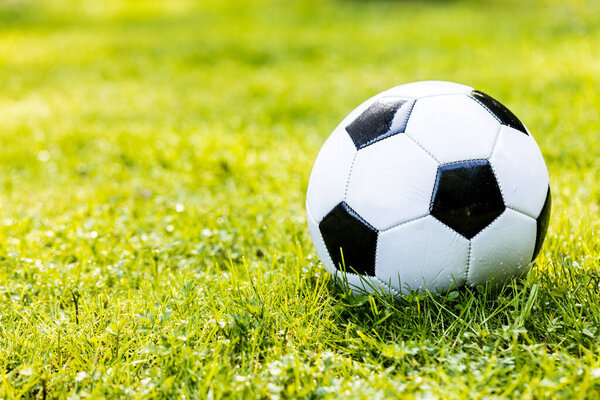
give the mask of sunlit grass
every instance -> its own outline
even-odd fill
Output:
[[[593,1],[450,1],[202,2],[42,2],[13,0],[0,6],[0,398],[129,397],[344,397],[523,398],[596,398],[600,389],[600,184],[600,57],[600,6]],[[394,85],[422,79],[444,79],[469,84],[502,100],[524,121],[540,145],[550,171],[553,199],[552,225],[536,266],[523,282],[513,282],[498,292],[485,288],[464,289],[438,298],[424,293],[396,301],[385,296],[351,297],[333,286],[317,259],[304,222],[304,196],[310,169],[322,142],[341,118],[364,99]]]

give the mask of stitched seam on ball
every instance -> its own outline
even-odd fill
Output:
[[[538,219],[536,218],[524,211],[519,209],[512,206],[506,206],[506,208],[511,210],[528,217],[533,219],[536,220]]]
[[[416,100],[413,99],[412,103],[405,119],[404,120],[404,131],[399,131],[395,132],[390,130],[384,134],[363,144],[358,150],[360,150],[386,139],[400,134],[405,133],[406,127],[411,114],[415,104]],[[395,112],[397,113],[402,107],[401,107]],[[388,98],[394,98],[392,95]],[[386,98],[387,96],[381,97]],[[408,99],[409,101],[412,99]]]
[[[395,298],[400,298],[402,297],[400,293],[394,288],[390,285],[389,285],[384,282],[379,278],[377,276],[373,277],[376,280],[382,285],[391,291]]]
[[[450,227],[436,218],[434,216],[434,220],[440,225],[447,230],[453,234],[457,235],[458,237],[467,241],[468,243],[467,263],[467,267],[466,271],[467,275],[467,280],[464,282],[467,282],[468,278],[468,271],[470,260],[471,241],[465,238],[460,234]],[[444,269],[445,270],[448,268]],[[438,275],[439,277],[439,272]]]
[[[348,174],[345,187],[345,191],[343,201],[346,201],[347,196],[348,192],[348,189],[351,177],[352,172],[355,162],[358,153],[358,149],[354,154],[353,158]]]
[[[406,221],[383,230],[380,230],[379,233],[384,233],[389,231],[400,227],[408,224],[416,222],[425,218],[429,216],[430,215],[428,212],[427,214],[417,217],[408,221]]]
[[[525,215],[534,219],[538,219],[537,218],[530,215],[526,212],[522,210],[515,207],[506,205],[507,200],[506,200],[503,189],[502,190],[502,185],[495,168],[494,169],[494,164],[493,164],[490,159],[489,163],[497,183],[501,193],[505,207]],[[495,143],[489,158],[491,159],[495,151],[496,145],[498,141],[498,138],[500,135],[501,126],[500,128]]]
[[[377,274],[378,258],[379,242],[379,238],[380,234],[378,229],[377,234],[376,244],[375,251],[374,270],[374,275],[376,278]]]
[[[484,228],[479,232],[472,238],[471,237],[471,241],[476,238],[480,236],[482,234],[487,230],[491,228],[494,224],[496,224],[499,219],[505,214],[506,210],[505,208],[505,211],[504,211],[499,215],[491,222]]]
[[[502,197],[503,203],[505,206],[506,209],[506,200],[503,189],[502,190],[502,185],[499,179],[498,180],[498,175],[492,163],[488,161],[493,174],[499,189]]]
[[[389,131],[384,134],[378,137],[367,142],[361,146],[360,146],[358,150],[360,150],[379,142],[383,140],[397,135],[403,133],[401,132],[395,132]]]
[[[377,232],[379,231],[367,221],[357,212],[344,200],[341,204],[346,210],[348,212],[355,218],[359,220],[361,222],[368,228],[372,231]]]
[[[469,276],[471,259],[472,245],[471,239],[470,241],[469,239],[467,258],[467,260],[465,272],[465,284],[469,285]]]
[[[492,227],[500,218],[505,212],[505,211],[499,215],[487,226],[483,229],[475,236],[469,241],[469,260],[467,268],[467,284],[469,283],[468,280],[468,275],[470,272],[470,265],[472,258],[472,240],[480,236],[484,232]]]
[[[405,132],[403,133],[414,143],[432,158],[438,165],[438,166],[441,165],[440,161],[435,157],[434,157],[432,153],[431,153],[414,138],[409,134]]]
[[[417,101],[417,99],[413,99],[412,104],[411,102],[410,107],[406,115],[406,117],[404,120],[404,133],[406,130],[406,128],[411,115],[415,105]]]
[[[440,164],[440,166],[444,166],[448,165],[464,163],[475,161],[490,161],[486,158],[474,158],[476,159],[461,160],[443,163]]]
[[[497,131],[496,135],[491,152],[489,156],[488,155],[488,159],[491,159],[495,151],[499,137],[501,133],[502,124],[500,124]],[[490,163],[491,165],[491,162]]]
[[[438,179],[440,170],[440,166],[439,165],[436,171],[436,174],[431,192],[430,198],[429,211],[431,213],[434,203],[434,197],[438,183]]]
[[[470,241],[459,233],[441,221],[435,217],[433,217],[434,220],[443,227],[452,233],[457,235],[462,238],[468,241]]]
[[[384,134],[380,136],[365,143],[364,145],[360,146],[358,150],[360,150],[372,145],[381,141],[401,134],[405,133],[400,131],[396,132],[389,131]]]
[[[469,95],[466,96],[468,97],[477,103],[482,107],[496,120],[502,125],[502,121],[485,105],[482,102],[475,98]]]

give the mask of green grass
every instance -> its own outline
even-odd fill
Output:
[[[600,394],[600,73],[600,7],[597,1],[270,1],[232,2],[62,2],[12,1],[0,3],[0,398],[159,397],[384,398],[399,394],[407,398],[598,398]],[[485,288],[466,289],[441,297],[416,294],[398,301],[382,296],[355,298],[334,287],[315,255],[304,221],[304,196],[311,165],[324,139],[346,113],[369,96],[397,84],[426,79],[459,81],[490,93],[512,108],[534,133],[548,164],[553,192],[553,211],[546,243],[536,265],[523,282],[512,282],[497,293]]]

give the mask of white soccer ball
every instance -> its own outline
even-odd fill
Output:
[[[314,164],[308,185],[306,206],[309,231],[320,259],[330,273],[338,277],[342,274],[354,291],[384,290],[398,296],[413,290],[444,292],[461,286],[503,281],[526,272],[542,246],[550,215],[551,201],[548,172],[541,153],[532,135],[512,112],[491,97],[470,87],[448,82],[428,81],[407,84],[382,92],[359,106],[342,121],[323,145]]]

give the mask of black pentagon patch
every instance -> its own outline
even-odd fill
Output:
[[[505,106],[490,96],[482,92],[476,90],[471,92],[470,96],[479,102],[493,114],[500,123],[518,130],[528,135],[526,128],[520,120]]]
[[[359,274],[371,276],[375,276],[375,261],[376,245],[378,233],[376,229],[369,224],[363,219],[346,203],[342,202],[335,207],[319,224],[319,228],[329,253],[336,267],[341,270],[341,266],[345,266],[345,272],[355,272]]]
[[[404,132],[408,118],[415,100],[409,99],[391,98],[383,98],[375,102],[371,105],[360,115],[345,128],[353,141],[357,149],[360,149],[392,135],[399,133]],[[403,112],[400,123],[391,130],[394,118],[399,111]]]
[[[536,258],[540,251],[546,235],[549,223],[551,212],[551,195],[550,186],[548,188],[546,199],[540,214],[536,220],[537,224],[536,239],[532,261]]]
[[[439,166],[430,208],[430,213],[439,220],[465,237],[469,240],[487,226],[504,211],[505,207],[499,187],[493,171],[487,160],[473,160],[443,165]]]

